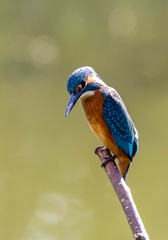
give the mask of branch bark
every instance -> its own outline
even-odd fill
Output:
[[[137,209],[133,199],[129,188],[124,180],[121,176],[119,171],[115,163],[115,161],[111,161],[106,164],[104,168],[107,174],[116,193],[121,204],[125,214],[130,227],[133,235],[134,240],[149,240],[149,237],[146,231],[144,226]],[[107,159],[112,157],[111,152],[105,147],[100,147],[96,148],[95,152],[99,157],[102,163],[106,161]]]

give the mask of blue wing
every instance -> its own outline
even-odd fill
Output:
[[[137,151],[138,147],[138,134],[136,129],[129,114],[126,109],[125,105],[117,92],[112,88],[111,87],[109,91],[109,86],[103,93],[104,95],[103,116],[112,134],[116,145],[124,151],[130,159],[131,160],[135,155]]]

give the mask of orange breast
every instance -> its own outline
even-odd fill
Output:
[[[91,128],[97,137],[101,140],[104,145],[108,148],[115,154],[117,154],[117,149],[118,149],[115,145],[113,137],[108,126],[104,120],[103,115],[103,100],[102,95],[100,90],[96,90],[94,95],[86,99],[82,100],[82,104],[88,121]]]
[[[103,100],[101,92],[101,90],[97,90],[94,95],[88,98],[82,100],[82,104],[89,124],[91,128],[97,137],[100,139],[104,146],[106,146],[113,154],[117,155],[117,159],[116,163],[124,179],[125,179],[130,163],[129,159],[123,150],[119,148],[115,145],[114,139],[112,135],[108,126],[104,120],[103,115]]]

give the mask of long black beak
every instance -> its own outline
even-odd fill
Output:
[[[80,91],[76,93],[72,93],[70,96],[70,97],[66,110],[65,117],[67,117],[71,111],[75,104],[82,94],[82,91]]]

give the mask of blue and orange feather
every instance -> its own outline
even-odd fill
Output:
[[[138,134],[133,122],[128,112],[124,103],[119,95],[116,90],[112,88],[107,86],[102,80],[98,74],[90,67],[83,67],[78,69],[69,77],[67,85],[68,90],[71,95],[67,108],[66,112],[66,116],[68,115],[78,99],[81,99],[84,110],[89,124],[91,128],[95,134],[102,142],[113,154],[117,155],[117,159],[116,163],[121,174],[124,179],[125,179],[131,162],[135,155],[137,151],[138,147]]]

